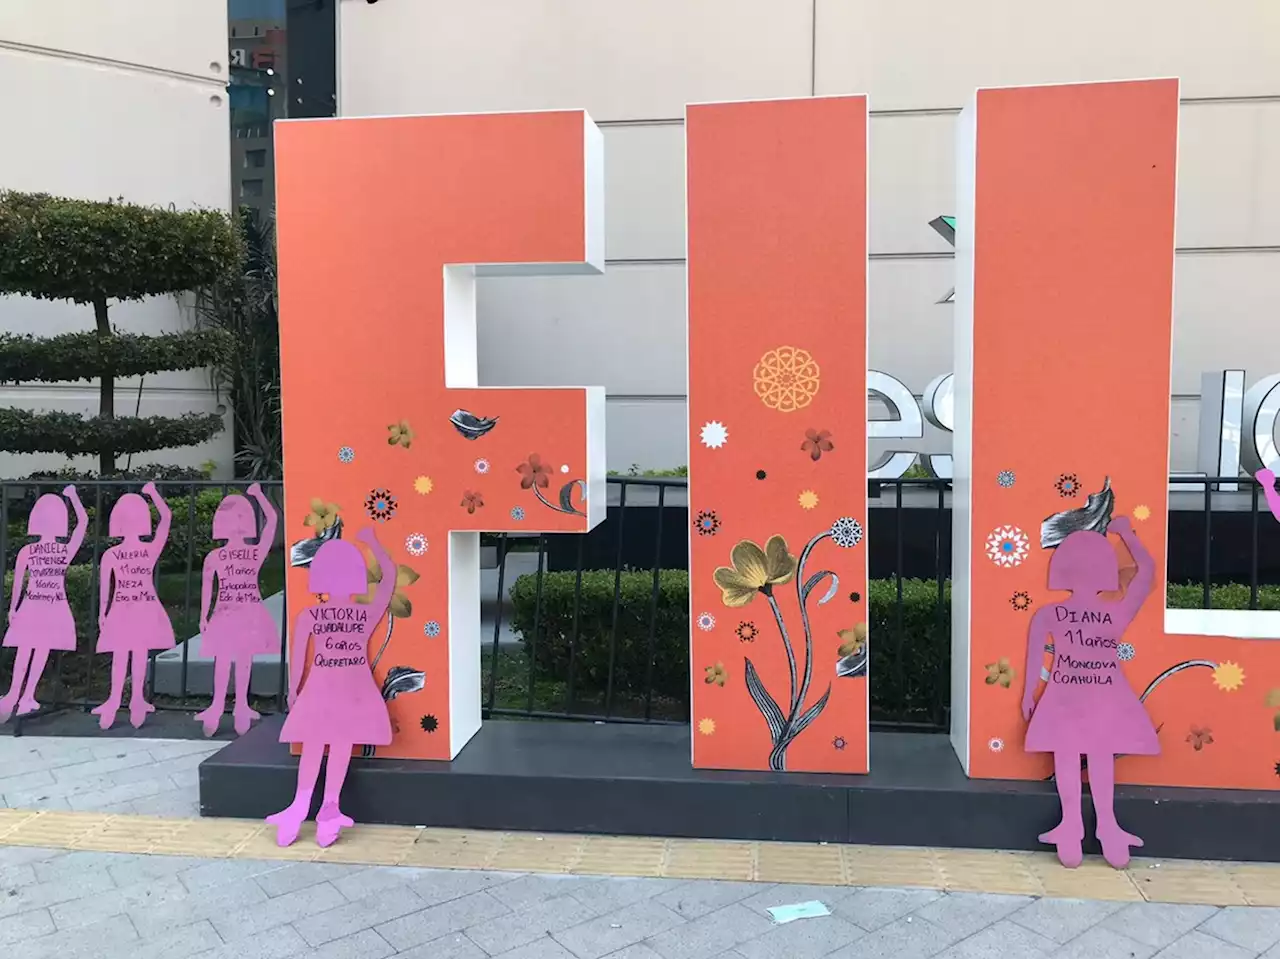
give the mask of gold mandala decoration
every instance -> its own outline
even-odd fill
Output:
[[[820,373],[818,365],[809,352],[795,347],[783,346],[770,351],[760,359],[753,371],[753,383],[755,392],[767,407],[783,412],[790,412],[805,408],[811,403],[820,386]]]

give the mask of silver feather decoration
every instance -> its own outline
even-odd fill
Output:
[[[1112,516],[1115,499],[1109,476],[1107,476],[1102,490],[1088,495],[1085,506],[1057,513],[1046,518],[1042,523],[1040,540],[1042,549],[1056,548],[1073,532],[1087,530],[1105,534]]]

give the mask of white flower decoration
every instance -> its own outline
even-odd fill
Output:
[[[1004,740],[998,737],[994,737],[989,740],[988,745],[989,749],[994,753],[998,753],[1003,751],[1005,747]]]
[[[341,463],[348,464],[354,461],[355,455],[354,449],[349,446],[341,446],[338,452],[338,457]]]
[[[723,447],[727,441],[728,435],[726,427],[718,421],[710,421],[703,426],[700,431],[701,441],[707,448],[716,449]]]
[[[1128,661],[1133,659],[1136,651],[1134,646],[1126,641],[1117,645],[1117,656],[1122,661]]]
[[[1020,565],[1027,557],[1029,548],[1029,539],[1023,531],[1015,526],[1008,525],[996,528],[986,539],[986,550],[988,557],[997,565],[1003,567],[1012,567]]]
[[[698,628],[704,631],[709,631],[715,627],[716,621],[714,617],[710,613],[704,612],[698,616],[697,621]]]
[[[857,546],[863,537],[863,529],[860,523],[851,517],[841,517],[834,522],[829,533],[834,543],[841,548],[851,548]]]
[[[487,474],[490,470],[490,462],[484,458],[480,458],[475,461],[474,466],[475,472],[482,475]]]
[[[425,536],[420,533],[413,533],[408,536],[405,541],[405,550],[415,557],[420,557],[426,553],[428,549],[428,542]]]
[[[1010,470],[1000,471],[997,477],[998,485],[1003,488],[1009,488],[1015,485],[1016,477],[1014,471]]]

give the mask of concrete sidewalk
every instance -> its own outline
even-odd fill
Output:
[[[1244,903],[1280,901],[1280,868],[1272,866],[1138,861],[1124,874],[1091,862],[1070,874],[1042,855],[983,852],[517,835],[370,827],[353,830],[329,850],[319,850],[308,832],[289,850],[277,850],[262,824],[196,819],[195,769],[219,742],[25,736],[0,742],[0,856],[0,950],[19,959],[191,957],[418,957],[436,959],[734,959],[1062,957],[1116,959],[1280,959],[1280,909]],[[823,902],[832,915],[774,926],[767,908],[811,899]],[[1081,888],[1108,900],[985,892],[1017,888],[1029,877],[1039,877],[1037,889]],[[841,884],[801,885],[809,863],[812,876],[824,876],[831,861],[847,865]],[[455,861],[468,869],[420,868]]]

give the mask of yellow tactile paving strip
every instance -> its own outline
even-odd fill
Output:
[[[1280,865],[1171,860],[1135,860],[1127,870],[1117,871],[1092,857],[1076,870],[1063,869],[1051,854],[995,851],[514,833],[403,827],[363,826],[348,831],[337,844],[322,850],[306,828],[296,845],[281,850],[274,844],[274,831],[261,822],[217,819],[166,819],[144,816],[0,809],[0,845],[34,846],[122,853],[365,864],[610,876],[737,880],[750,882],[935,888],[942,890],[1127,901],[1280,906]]]

